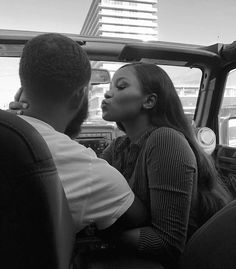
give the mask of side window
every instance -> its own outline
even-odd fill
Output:
[[[0,57],[0,109],[4,110],[8,108],[9,103],[14,100],[14,96],[20,86],[19,71],[19,62],[20,58],[10,57]]]
[[[236,69],[234,69],[229,72],[227,80],[225,87],[224,94],[218,119],[219,123],[219,144],[231,147],[236,147]]]

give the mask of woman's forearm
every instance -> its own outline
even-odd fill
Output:
[[[118,246],[122,248],[133,248],[131,249],[136,250],[138,249],[140,233],[140,228],[136,228],[134,229],[128,230],[121,232],[115,236],[115,242],[117,245]]]

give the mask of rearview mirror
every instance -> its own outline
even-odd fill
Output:
[[[92,69],[91,75],[91,79],[90,81],[91,85],[106,84],[110,83],[110,74],[108,70],[104,69]]]

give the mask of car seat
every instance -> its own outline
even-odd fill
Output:
[[[200,228],[196,232],[192,237],[187,244],[183,253],[180,259],[180,268],[183,269],[236,269],[236,201],[234,200],[218,212],[212,217]]]
[[[71,264],[75,234],[75,228],[62,185],[58,176],[57,171],[48,148],[45,142],[39,133],[29,124],[17,116],[8,112],[0,110],[0,234],[0,268],[48,269],[65,269],[72,268]]]

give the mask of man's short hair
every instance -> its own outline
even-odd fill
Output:
[[[23,50],[20,62],[19,74],[20,76],[22,86],[25,92],[32,96],[42,97],[42,98],[46,97],[48,100],[61,101],[65,98],[69,97],[75,91],[81,89],[88,84],[91,74],[91,66],[87,54],[80,46],[80,45],[71,39],[63,35],[54,33],[49,33],[47,34],[43,34],[36,37],[27,42]]]

